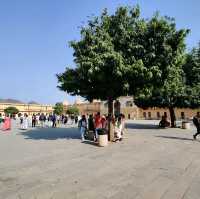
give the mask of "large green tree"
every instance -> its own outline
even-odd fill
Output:
[[[199,47],[194,49],[189,53],[184,56],[182,60],[182,64],[177,68],[173,68],[167,78],[162,88],[154,88],[150,95],[140,95],[135,98],[135,102],[138,106],[143,108],[154,107],[168,108],[170,113],[171,122],[171,126],[174,127],[176,126],[176,116],[173,108],[196,108],[200,107],[200,50],[200,44]]]
[[[69,43],[74,50],[74,61],[76,64],[76,68],[66,68],[65,72],[57,75],[60,89],[67,92],[72,95],[79,95],[90,101],[94,99],[108,100],[108,112],[112,114],[113,112],[113,101],[120,96],[130,94],[128,95],[134,94],[139,90],[149,86],[155,79],[159,84],[158,78],[160,78],[159,67],[154,64],[153,59],[152,50],[146,42],[146,31],[152,31],[152,38],[155,30],[149,30],[147,23],[144,19],[140,17],[140,10],[138,6],[133,8],[123,7],[119,7],[113,15],[109,15],[105,9],[100,17],[95,17],[88,21],[88,25],[81,28],[81,37],[80,41],[73,41]],[[150,37],[148,42],[153,42]],[[158,47],[159,43],[156,44]]]
[[[114,14],[110,15],[105,9],[100,17],[94,17],[89,20],[87,26],[81,28],[81,40],[69,42],[74,51],[74,62],[77,64],[75,68],[68,67],[65,72],[57,75],[60,89],[67,92],[72,95],[79,95],[90,101],[94,99],[108,100],[108,112],[113,115],[113,100],[123,95],[150,96],[155,89],[158,90],[164,87],[174,87],[167,84],[168,80],[174,80],[170,77],[175,71],[178,80],[181,73],[179,69],[185,48],[184,40],[188,30],[177,30],[175,24],[174,20],[166,17],[160,17],[157,13],[150,19],[144,20],[140,15],[140,8],[137,6],[133,8],[125,7],[119,7]]]
[[[186,61],[184,65],[183,66],[183,70],[185,75],[184,78],[186,86],[186,94],[182,101],[182,102],[186,107],[193,108],[199,108],[200,106],[200,41],[198,45],[198,46],[192,49],[192,51],[186,55]]]
[[[58,115],[59,115],[63,114],[64,110],[64,105],[61,103],[56,103],[54,107],[54,113]]]
[[[153,78],[148,89],[143,89],[135,96],[134,100],[137,106],[144,108],[153,107],[157,107],[168,108],[170,113],[171,122],[171,126],[174,127],[176,119],[174,108],[182,106],[180,103],[181,99],[185,96],[186,89],[184,81],[184,73],[182,67],[185,57],[185,39],[189,31],[190,30],[185,29],[177,30],[174,19],[169,18],[165,17],[160,17],[157,13],[154,17],[147,22],[147,29],[144,34],[146,38],[144,42],[145,49],[144,64],[149,66],[155,68],[157,75],[152,74]]]
[[[175,128],[176,122],[175,124],[176,118],[174,108],[178,107],[182,108],[184,107],[188,107],[188,98],[187,87],[185,83],[186,75],[183,69],[183,65],[185,61],[185,39],[189,31],[190,30],[181,30],[177,31],[175,25],[174,20],[158,20],[158,16],[155,16],[150,22],[150,27],[152,24],[156,27],[163,27],[166,31],[163,35],[162,28],[160,34],[158,35],[160,43],[157,47],[158,54],[155,54],[155,58],[157,59],[155,63],[157,66],[160,65],[159,69],[161,76],[159,79],[160,83],[156,84],[153,84],[152,90],[148,93],[142,92],[135,97],[135,103],[140,107],[144,108],[153,107],[157,107],[168,108],[170,113],[171,122],[171,126]]]

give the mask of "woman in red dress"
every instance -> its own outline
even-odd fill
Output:
[[[8,115],[7,115],[4,120],[3,126],[2,129],[4,131],[11,130],[11,120]]]

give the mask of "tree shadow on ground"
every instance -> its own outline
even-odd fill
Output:
[[[40,139],[47,140],[66,139],[79,139],[79,141],[81,137],[79,132],[77,128],[36,128],[27,131],[19,133],[25,137],[25,139],[42,140]]]
[[[158,125],[159,124],[144,124],[130,123],[127,122],[125,126],[127,129],[160,129]]]
[[[154,136],[156,137],[168,139],[182,140],[190,141],[194,141],[194,139],[190,138],[177,137],[171,136]]]

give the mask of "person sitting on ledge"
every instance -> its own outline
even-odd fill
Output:
[[[115,118],[114,127],[114,140],[113,141],[115,142],[122,141],[122,131],[123,127],[122,123],[122,119],[120,116]]]
[[[170,122],[168,121],[166,116],[162,116],[162,118],[160,122],[159,123],[159,127],[165,128],[170,126]]]

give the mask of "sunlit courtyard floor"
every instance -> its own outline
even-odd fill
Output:
[[[127,132],[123,141],[119,143],[112,143],[107,147],[99,147],[89,142],[81,143],[79,133],[76,127],[70,125],[66,128],[62,127],[55,129],[48,128],[42,129],[30,129],[26,131],[19,130],[15,124],[13,130],[7,133],[0,131],[0,199],[107,199],[200,199],[200,142],[192,140],[192,135],[196,129],[184,130],[179,128],[175,129],[158,129],[157,125],[159,121],[127,121]]]

